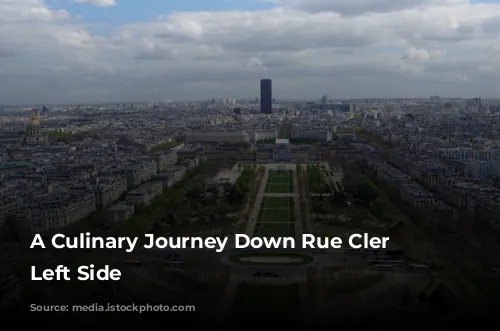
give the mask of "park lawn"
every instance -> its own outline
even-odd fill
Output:
[[[309,165],[308,164],[306,174],[307,172],[307,178],[310,192],[317,192],[323,187],[325,183],[325,179],[322,168],[318,165]]]
[[[272,325],[292,325],[296,323],[300,323],[302,316],[300,313],[300,305],[297,285],[281,286],[273,286],[246,284],[240,284],[233,306],[232,320],[235,324],[240,325],[242,321],[250,319],[252,323],[257,323],[263,326]]]
[[[243,283],[239,285],[238,291],[234,302],[235,312],[239,312],[244,313],[248,318],[248,313],[261,313],[267,315],[273,315],[279,312],[286,313],[298,313],[299,305],[299,300],[298,287],[296,284],[290,285],[283,285],[279,286],[246,284]]]
[[[286,175],[288,176],[276,176],[278,177],[270,176],[267,183],[268,184],[288,184],[290,183],[291,175],[290,176]]]
[[[272,183],[274,184],[270,184],[266,185],[265,193],[293,193],[292,190],[293,190],[293,186],[287,183]]]
[[[266,210],[261,210],[261,212],[258,221],[262,223],[288,223],[293,222],[293,218],[292,211],[283,209],[280,210],[276,209],[270,209]]]
[[[266,184],[265,193],[293,193],[292,171],[288,170],[289,171],[270,171],[268,180]]]
[[[259,215],[259,222],[268,223],[275,223],[279,222],[282,223],[293,222],[293,202],[292,198],[265,198],[261,207]]]
[[[288,180],[292,175],[292,170],[276,171],[278,170],[270,170],[269,173],[269,178],[270,182],[272,179],[284,179]]]
[[[262,223],[260,222],[256,224],[254,232],[254,236],[259,237],[293,237],[295,233],[294,223]]]
[[[279,198],[271,197],[265,197],[262,202],[261,208],[266,209],[289,209],[291,208],[293,203],[293,199],[288,197],[277,197]]]
[[[328,296],[331,296],[344,294],[354,292],[364,291],[373,286],[377,285],[383,278],[383,274],[375,274],[371,275],[368,275],[361,277],[347,279],[336,282],[328,288],[327,293]]]
[[[267,184],[287,184],[291,182],[292,176],[292,171],[278,172],[280,171],[271,171],[270,170],[268,179]]]

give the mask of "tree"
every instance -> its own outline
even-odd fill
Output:
[[[319,191],[319,193],[325,194],[330,193],[331,193],[332,189],[331,188],[328,184],[324,184]]]
[[[243,201],[244,195],[239,185],[235,184],[229,189],[228,190],[226,196],[227,202],[232,205],[234,205],[241,204]]]
[[[200,215],[199,218],[199,223],[203,225],[209,224],[208,223],[209,221],[209,217],[208,217],[204,215]]]
[[[233,185],[229,182],[224,182],[223,185],[223,190],[226,194],[235,186]]]
[[[187,192],[185,196],[191,199],[196,200],[200,199],[201,195],[202,195],[203,191],[200,186],[194,186]]]
[[[161,226],[157,223],[154,223],[151,230],[152,232],[152,233],[156,234],[157,233],[161,230]]]
[[[336,191],[335,193],[334,191],[333,201],[338,205],[343,206],[347,205],[347,197],[343,191]]]
[[[182,203],[183,198],[182,196],[182,192],[176,191],[170,194],[166,201],[166,209],[173,213],[176,213],[179,209]]]
[[[172,213],[170,213],[165,216],[162,221],[167,224],[170,225],[174,225],[178,223],[178,221],[176,215]]]
[[[387,210],[387,206],[385,202],[382,199],[378,198],[377,198],[372,205],[371,208],[372,213],[376,216],[380,218],[382,218],[385,214]]]
[[[217,189],[216,190],[215,186],[211,186],[207,188],[207,193],[210,193],[216,195],[218,194]]]
[[[190,201],[190,205],[191,209],[196,210],[198,210],[200,207],[200,200],[198,200],[194,199]]]
[[[378,192],[376,188],[368,182],[363,182],[358,184],[357,189],[357,193],[358,197],[361,201],[363,204],[368,205],[372,202],[376,200],[378,196]]]
[[[318,201],[314,201],[313,206],[313,211],[318,214],[326,214],[327,212],[327,211],[323,202],[316,200]]]

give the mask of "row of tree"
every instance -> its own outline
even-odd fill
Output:
[[[324,180],[323,171],[321,167],[317,165],[307,165],[307,174],[308,184],[310,192],[317,192],[321,189],[324,184]]]

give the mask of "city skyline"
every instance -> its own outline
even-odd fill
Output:
[[[500,303],[499,290],[500,259],[500,102],[481,98],[448,99],[435,96],[427,99],[387,99],[341,100],[317,91],[314,101],[272,101],[272,75],[261,76],[262,100],[206,99],[202,102],[80,104],[75,107],[0,107],[0,291],[0,312],[32,321],[44,311],[42,319],[93,318],[87,305],[140,303],[178,309],[191,313],[178,315],[206,327],[216,319],[216,327],[241,325],[244,317],[295,327],[359,325],[361,320],[384,325],[412,325],[423,321],[444,326],[467,319],[496,317]],[[68,245],[79,238],[106,243],[109,250]],[[110,283],[90,281],[78,286],[86,271],[93,270],[99,281],[114,280]],[[53,310],[54,302],[80,308],[70,312]],[[166,245],[180,239],[195,246],[185,249]],[[98,322],[109,319],[116,327],[117,316],[99,312]],[[291,246],[265,249],[265,241],[285,244]],[[124,240],[133,244],[122,249],[111,246]],[[127,321],[132,311],[121,310],[120,321]],[[171,326],[173,314],[158,314]],[[151,234],[160,248],[147,245]],[[42,238],[48,247],[38,247],[38,238]],[[64,241],[67,247],[55,247]]]
[[[132,1],[92,0],[69,1],[63,0],[46,1],[6,1],[0,16],[2,48],[0,55],[0,104],[23,104],[98,103],[119,100],[199,100],[224,97],[247,98],[260,95],[255,82],[264,77],[272,77],[275,87],[273,91],[277,99],[304,99],[327,94],[333,98],[422,97],[432,95],[495,98],[500,80],[499,44],[496,36],[497,14],[500,10],[498,1],[471,1],[425,0],[414,2],[398,2],[332,1],[214,1],[209,3],[197,1],[150,2],[148,7]]]

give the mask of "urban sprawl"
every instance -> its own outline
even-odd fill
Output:
[[[175,300],[181,291],[193,303],[219,302],[203,305],[207,311],[237,318],[251,309],[269,310],[288,319],[309,316],[326,319],[383,316],[388,310],[402,315],[424,310],[429,318],[445,318],[442,310],[429,308],[439,292],[439,307],[470,304],[473,310],[494,307],[488,297],[500,272],[499,254],[500,208],[500,100],[446,98],[330,100],[327,96],[313,100],[273,100],[272,81],[263,79],[260,98],[248,100],[232,99],[184,102],[162,102],[0,108],[0,220],[2,240],[2,285],[1,308],[29,298],[29,292],[15,265],[27,261],[48,268],[78,260],[121,267],[123,278],[107,292],[114,297],[139,298],[146,296],[150,301]],[[76,256],[37,249],[25,252],[35,233],[44,237],[62,233],[71,238],[87,232],[96,237],[142,237],[148,232],[158,237],[230,238],[224,252],[159,249],[143,250],[148,241],[142,238],[135,251],[119,250],[111,254],[90,250]],[[243,234],[249,238],[292,237],[299,243],[295,249],[236,250],[235,234]],[[332,249],[329,242],[318,248],[300,248],[305,236],[339,238],[342,244],[352,239],[365,247]],[[47,284],[38,289],[40,296],[63,296],[66,290]],[[96,291],[88,287],[71,295],[85,297]],[[99,287],[99,293],[104,297],[107,290]]]

